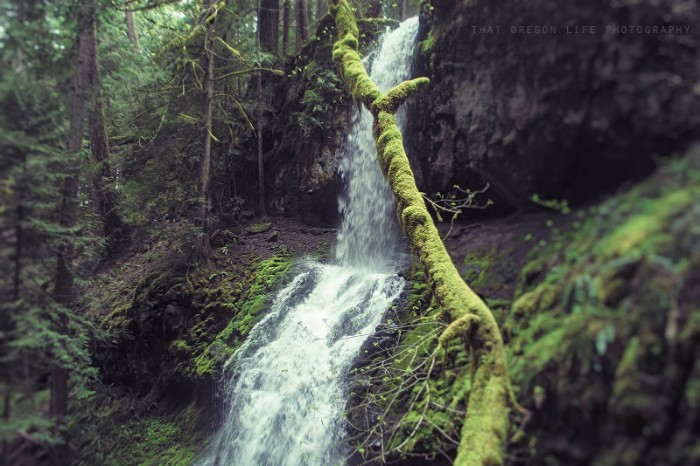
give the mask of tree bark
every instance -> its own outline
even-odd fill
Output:
[[[108,250],[112,250],[122,239],[124,224],[118,212],[116,194],[113,190],[114,179],[110,163],[110,153],[108,141],[108,136],[105,123],[102,94],[97,55],[97,38],[96,23],[93,19],[90,26],[93,29],[86,34],[90,54],[88,76],[88,86],[90,90],[91,104],[89,115],[89,136],[91,152],[94,162],[98,165],[98,169],[93,176],[93,186],[97,197],[99,212],[102,218],[105,237],[108,239]]]
[[[214,24],[215,18],[212,17],[214,4],[214,0],[208,0],[205,17],[209,21],[206,25],[206,34],[204,46],[204,51],[205,55],[204,59],[206,71],[203,82],[202,111],[204,127],[203,134],[202,152],[200,158],[198,177],[198,212],[197,223],[203,230],[206,234],[207,228],[207,220],[209,180],[209,176],[211,156],[211,140],[213,103],[214,81],[213,77],[214,71],[214,55],[213,51],[214,43]]]
[[[374,134],[380,166],[397,200],[397,210],[402,228],[425,268],[436,299],[452,321],[438,339],[444,347],[453,338],[461,336],[471,354],[471,377],[466,417],[456,458],[454,464],[459,466],[486,465],[498,465],[504,462],[504,450],[509,424],[508,415],[510,388],[502,338],[494,316],[486,305],[461,278],[446,250],[418,188],[403,146],[402,136],[395,122],[394,113],[407,97],[429,81],[425,77],[404,82],[383,94],[365,70],[358,51],[359,32],[354,14],[347,0],[337,0],[335,16],[338,39],[333,48],[333,59],[340,63],[343,79],[356,101],[364,104],[375,117]]]
[[[302,46],[309,40],[309,32],[308,9],[308,4],[307,0],[297,0],[296,7],[297,31],[297,50],[301,51]]]
[[[283,56],[287,56],[289,51],[289,45],[290,23],[290,0],[283,0],[283,36],[282,43],[283,51],[282,49]]]
[[[258,13],[258,17],[260,44],[262,50],[273,54],[277,55],[278,51],[279,35],[279,0],[260,0],[260,4]]]
[[[125,20],[127,27],[127,34],[130,41],[134,50],[139,51],[139,41],[138,34],[135,22],[134,11],[125,11]]]
[[[19,197],[17,209],[17,222],[15,228],[15,236],[16,242],[15,247],[14,262],[13,293],[13,300],[16,301],[20,299],[21,274],[24,236],[23,232],[24,210],[23,200],[24,180],[22,180],[22,185],[19,186]],[[25,164],[23,161],[22,170],[24,175]]]
[[[262,85],[261,72],[258,70],[257,77],[257,84],[258,100],[259,104],[258,111],[257,145],[258,155],[259,197],[259,204],[260,214],[263,218],[267,216],[266,208],[265,193],[264,159],[263,154],[263,104]]]
[[[208,235],[207,218],[209,203],[209,183],[211,158],[213,106],[214,82],[214,42],[216,13],[215,0],[207,0],[204,13],[205,31],[203,67],[206,71],[203,80],[202,107],[203,132],[202,137],[202,151],[200,155],[197,186],[198,190],[197,212],[196,225],[200,227],[202,231],[196,241],[195,248],[197,262],[208,265],[211,254],[211,248]]]
[[[25,219],[24,208],[24,194],[26,179],[26,151],[22,153],[21,173],[17,187],[18,197],[16,212],[15,237],[15,248],[13,260],[14,264],[12,300],[17,303],[22,295],[21,290],[22,260],[23,254],[24,238],[23,223]],[[4,404],[2,416],[5,422],[9,422],[11,413],[13,378],[12,370],[6,374],[5,385],[3,392],[3,404]],[[5,316],[0,322],[0,330],[4,335],[12,330],[14,326],[9,316]],[[5,438],[2,443],[2,457],[5,458],[8,452],[8,442]],[[0,345],[1,348],[6,345]],[[1,459],[0,464],[3,464]]]
[[[95,5],[94,0],[82,0],[79,6],[78,17],[77,50],[70,107],[71,112],[68,145],[69,153],[75,155],[81,150],[84,130],[85,104],[89,82],[90,52],[90,34],[94,27]],[[69,309],[73,300],[73,272],[70,265],[73,258],[73,248],[68,242],[59,247],[53,297],[57,304]],[[68,176],[65,180],[62,189],[62,201],[59,213],[59,222],[62,227],[67,228],[74,226],[77,215],[77,198],[79,182],[78,174],[79,170],[78,157],[71,157]],[[53,368],[49,411],[52,416],[59,417],[67,414],[68,394],[68,370],[59,364]],[[67,328],[67,319],[64,313],[59,322],[59,332],[64,332]],[[67,462],[67,458],[58,458],[62,454],[57,452],[57,460],[63,463]]]

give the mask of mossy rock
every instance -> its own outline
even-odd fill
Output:
[[[79,457],[76,464],[102,464],[110,466],[117,466],[126,464],[150,466],[161,465],[185,466],[193,463],[207,433],[200,429],[202,413],[195,403],[179,409],[170,407],[167,414],[156,408],[157,414],[152,407],[141,406],[149,401],[126,396],[118,398],[100,392],[95,399],[87,402],[89,415],[82,422],[83,429],[88,429],[88,433],[82,432],[88,441],[77,452]],[[141,409],[141,416],[134,416],[133,409]]]
[[[537,312],[550,310],[556,305],[561,296],[561,289],[553,284],[547,283],[542,283],[535,289],[520,296],[512,305],[512,314],[517,319],[532,317]]]
[[[101,328],[109,332],[119,330],[126,328],[132,319],[128,314],[132,304],[130,303],[119,306],[102,319],[100,323]]]
[[[223,303],[216,306],[228,306],[234,310],[232,317],[223,329],[217,333],[211,342],[200,346],[191,359],[191,368],[194,374],[199,378],[212,376],[233,354],[241,344],[252,328],[263,316],[263,312],[271,299],[271,294],[278,285],[286,278],[292,267],[295,259],[287,252],[283,252],[257,263],[246,281],[246,285],[238,289],[235,298],[228,294],[223,295],[236,299],[235,303]],[[204,309],[210,308],[212,304],[208,304]]]
[[[212,247],[219,248],[227,245],[232,244],[237,242],[238,238],[235,233],[228,230],[217,229],[211,236],[210,239],[210,243]]]
[[[271,223],[257,223],[259,224],[250,225],[245,228],[245,232],[249,235],[251,235],[263,233],[268,231],[271,229],[272,225]]]
[[[679,289],[686,289],[693,275],[690,263],[700,256],[700,241],[690,241],[692,227],[700,222],[700,154],[667,162],[654,176],[639,185],[579,215],[570,230],[532,253],[531,260],[522,270],[520,285],[505,327],[510,336],[508,347],[511,378],[521,401],[531,412],[531,422],[514,448],[530,449],[532,463],[551,461],[561,464],[691,464],[698,458],[695,447],[679,439],[686,438],[698,416],[688,405],[681,413],[672,408],[692,386],[700,386],[700,374],[689,375],[695,339],[700,338],[700,309],[683,303]],[[573,436],[571,418],[576,418],[579,431],[588,434]],[[559,450],[556,443],[567,437],[567,451]],[[670,462],[668,454],[673,448],[674,461]],[[536,439],[537,449],[528,448]]]

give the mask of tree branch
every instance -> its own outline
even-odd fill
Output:
[[[403,140],[393,114],[405,98],[427,82],[426,77],[402,83],[383,95],[365,69],[358,51],[359,33],[355,17],[347,0],[337,0],[329,3],[335,18],[338,37],[333,49],[333,58],[340,66],[343,79],[355,100],[365,105],[375,117],[374,134],[381,168],[395,195],[400,221],[404,231],[423,264],[434,291],[434,296],[454,323],[441,341],[459,333],[472,355],[472,373],[466,419],[462,431],[455,465],[501,465],[504,460],[504,449],[509,423],[508,419],[509,383],[502,338],[494,316],[486,305],[462,279],[448,254],[418,189],[403,144]]]

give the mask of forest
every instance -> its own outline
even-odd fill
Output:
[[[0,466],[58,465],[297,466],[700,465],[700,3],[696,0],[618,1],[473,0],[0,0]]]

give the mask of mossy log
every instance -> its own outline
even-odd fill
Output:
[[[440,339],[442,343],[455,336],[461,336],[472,355],[472,373],[467,412],[455,465],[498,465],[503,463],[505,442],[508,429],[509,382],[502,338],[497,324],[489,308],[463,281],[448,254],[416,184],[403,144],[402,136],[395,122],[394,113],[406,98],[428,82],[426,77],[403,82],[383,95],[366,71],[358,51],[359,34],[355,16],[347,0],[331,0],[331,9],[335,18],[338,37],[333,49],[333,58],[340,66],[342,78],[356,101],[365,105],[375,117],[374,134],[381,168],[396,197],[399,218],[404,231],[425,268],[436,298],[452,322]]]

